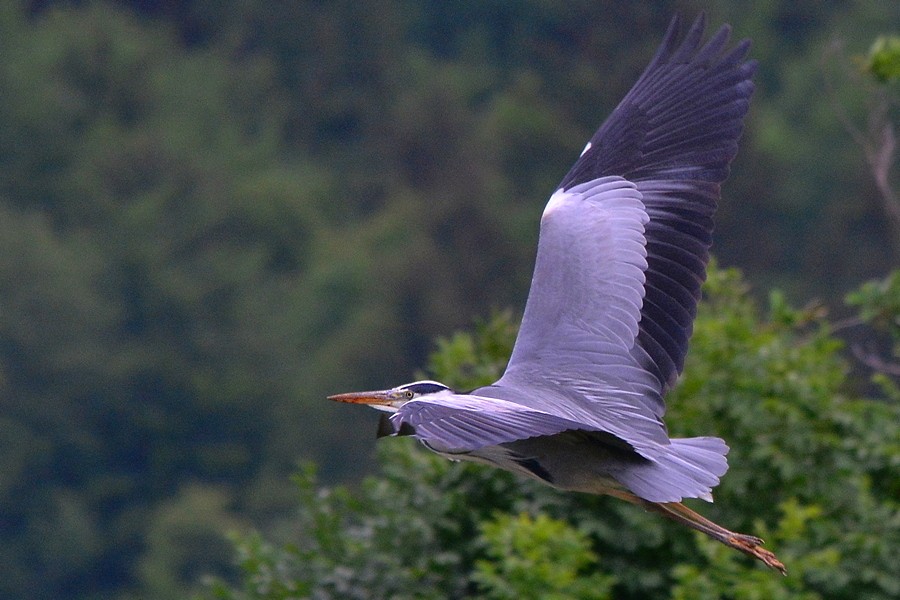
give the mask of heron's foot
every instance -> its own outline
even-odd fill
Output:
[[[722,541],[727,545],[753,557],[759,560],[769,567],[779,571],[782,575],[786,575],[786,568],[782,562],[776,557],[774,553],[762,547],[763,542],[760,538],[753,536],[734,533]]]

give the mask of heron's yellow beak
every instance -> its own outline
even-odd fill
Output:
[[[352,392],[328,396],[327,399],[339,402],[361,404],[390,406],[397,400],[390,390],[376,391]]]

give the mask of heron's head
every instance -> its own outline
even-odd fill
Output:
[[[355,392],[334,395],[327,397],[330,400],[349,403],[366,404],[376,409],[390,412],[394,412],[407,402],[429,394],[452,393],[449,387],[436,381],[423,380],[406,384],[389,389],[377,391]]]

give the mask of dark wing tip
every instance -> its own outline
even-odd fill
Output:
[[[701,13],[693,22],[687,32],[682,34],[678,14],[672,19],[663,40],[651,61],[622,101],[590,140],[589,150],[582,153],[560,185],[564,189],[608,175],[619,175],[634,181],[668,175],[660,171],[684,164],[696,171],[705,169],[705,181],[723,181],[727,173],[726,164],[736,152],[736,147],[727,152],[730,141],[736,142],[744,111],[735,115],[735,107],[748,98],[753,90],[751,78],[757,69],[757,61],[746,61],[751,42],[745,38],[729,49],[732,27],[723,24],[705,43],[703,37],[707,18]],[[692,154],[684,144],[673,143],[671,134],[665,141],[651,135],[666,130],[674,135],[681,131],[691,136],[690,126],[694,127],[694,138],[687,138],[702,155]],[[719,111],[720,120],[715,138],[705,137],[697,129],[703,119],[715,117],[715,111]]]
[[[672,62],[689,62],[693,57],[701,42],[706,25],[706,20],[705,13],[701,12],[694,21],[681,43],[678,49],[672,57]],[[723,26],[723,29],[728,26]]]

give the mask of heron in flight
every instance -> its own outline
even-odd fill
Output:
[[[542,214],[535,270],[518,336],[504,375],[495,383],[463,394],[435,381],[419,381],[386,390],[333,395],[330,400],[367,404],[385,412],[378,435],[410,435],[441,456],[487,464],[531,477],[561,490],[610,495],[644,507],[697,530],[784,573],[784,566],[756,537],[729,531],[681,504],[684,498],[712,499],[711,492],[727,469],[725,441],[715,437],[669,438],[664,421],[664,396],[681,373],[709,256],[713,215],[739,139],[753,87],[755,61],[747,60],[748,39],[728,48],[730,26],[724,26],[703,44],[705,20],[701,14],[681,40],[678,18],[673,19],[658,51],[638,81],[588,143],[547,204]]]

